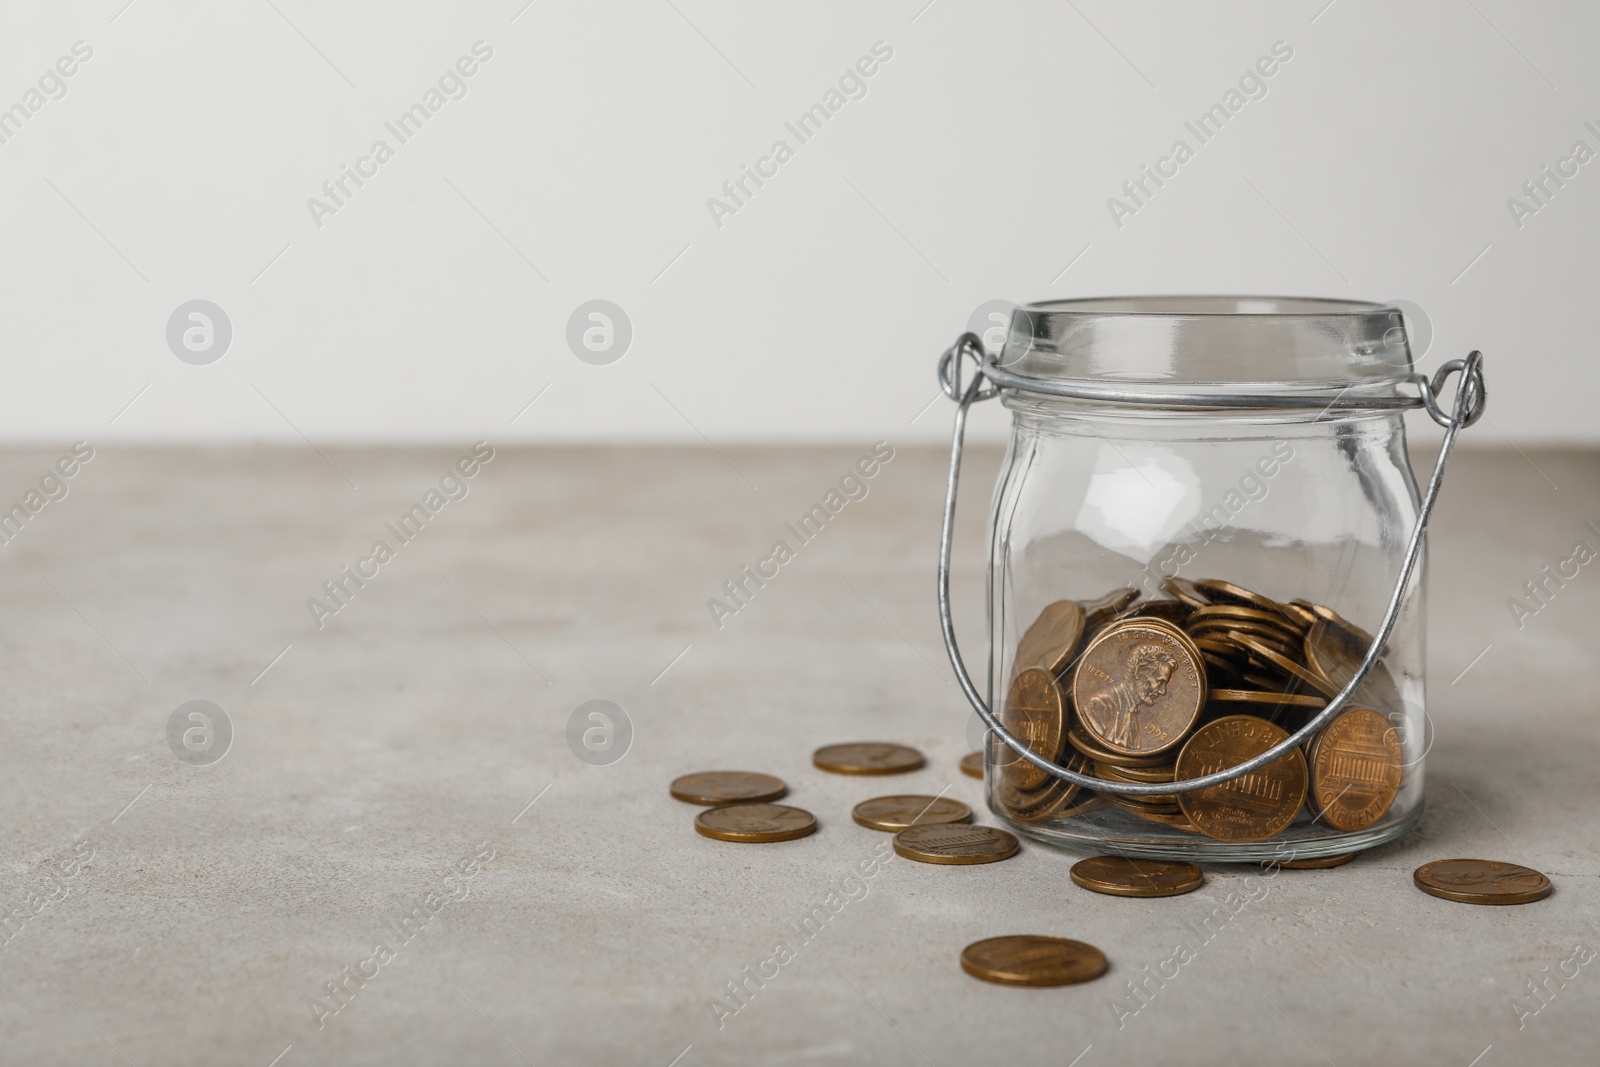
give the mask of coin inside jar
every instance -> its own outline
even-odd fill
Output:
[[[897,832],[921,825],[933,825],[969,822],[973,816],[972,809],[966,804],[951,798],[917,795],[894,795],[865,800],[854,807],[852,814],[855,822],[870,829]]]
[[[1204,881],[1202,871],[1193,864],[1179,861],[1165,861],[1101,855],[1087,858],[1074,865],[1069,872],[1072,881],[1082,887],[1101,894],[1145,898],[1172,896],[1187,893],[1199,888]]]
[[[695,817],[695,828],[704,836],[724,841],[758,843],[786,841],[807,836],[817,829],[816,819],[811,813],[795,807],[764,803],[741,803],[706,809]]]
[[[782,780],[773,776],[754,772],[734,771],[710,771],[681,776],[671,783],[670,791],[673,798],[693,804],[716,805],[738,802],[761,802],[779,799],[787,793],[787,786]]]
[[[1050,671],[1040,668],[1028,668],[1019,673],[1009,688],[1002,719],[1007,730],[1026,745],[1029,750],[1048,761],[1055,762],[1061,754],[1065,734],[1066,712],[1063,693]],[[1050,774],[1021,758],[1004,766],[1001,773],[1008,785],[1017,790],[1028,791],[1040,788],[1051,780]]]
[[[1043,668],[1053,674],[1059,673],[1067,664],[1077,649],[1084,632],[1086,617],[1083,606],[1072,600],[1061,600],[1047,606],[1019,641],[1013,667],[1014,673],[1033,667]]]
[[[856,775],[881,775],[903,773],[919,769],[925,765],[925,757],[917,750],[904,745],[882,742],[858,742],[829,745],[819,748],[813,753],[813,764],[820,769],[834,773]]]
[[[986,981],[1007,985],[1035,987],[1067,985],[1097,978],[1107,970],[1108,961],[1099,949],[1085,943],[1068,939],[1036,935],[1011,935],[982,940],[966,946],[960,957],[961,966],[966,973]]]
[[[1416,869],[1413,881],[1419,889],[1434,896],[1458,902],[1485,905],[1508,905],[1534,902],[1548,896],[1553,888],[1550,879],[1540,872],[1524,866],[1505,862],[1473,859],[1452,859],[1429,862]]]
[[[997,828],[977,825],[946,824],[913,827],[897,834],[894,840],[894,851],[901,857],[925,863],[949,865],[981,864],[1003,860],[1015,854],[1020,846],[1016,835]]]
[[[1244,843],[1266,841],[1289,827],[1305,802],[1308,786],[1306,761],[1300,748],[1293,748],[1284,756],[1221,785],[1179,793],[1179,807],[1201,833],[1216,840]],[[1252,715],[1230,715],[1215,720],[1199,728],[1180,751],[1176,763],[1176,781],[1193,779],[1229,769],[1264,752],[1288,738],[1284,729]]]
[[[1187,635],[1174,625],[1157,618],[1132,618],[1110,624],[1092,640],[1072,674],[1072,697],[1078,720],[1093,741],[1117,753],[1134,756],[1151,756],[1178,745],[1193,725],[1206,701],[1206,680],[1201,655]]]
[[[1397,796],[1402,776],[1402,752],[1397,732],[1385,717],[1370,709],[1354,708],[1338,716],[1319,735],[1310,754],[1310,798],[1320,820],[1336,829],[1351,831],[1370,827],[1384,816]]]

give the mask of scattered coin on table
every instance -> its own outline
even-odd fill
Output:
[[[1180,895],[1199,888],[1204,880],[1201,870],[1191,863],[1101,855],[1087,858],[1074,865],[1069,872],[1073,882],[1086,889],[1108,895],[1145,898]]]
[[[960,768],[962,773],[974,778],[980,779],[984,778],[984,757],[982,751],[969,753],[960,759]]]
[[[1357,854],[1352,852],[1332,856],[1278,861],[1270,860],[1266,862],[1266,866],[1274,866],[1292,870],[1303,870],[1326,869],[1344,865],[1354,859]]]
[[[765,803],[742,803],[710,808],[696,815],[695,828],[704,836],[723,841],[761,843],[785,841],[807,836],[817,829],[816,819],[810,812],[790,806]]]
[[[1076,940],[1038,935],[1012,935],[986,939],[968,945],[960,955],[961,968],[976,978],[1004,985],[1039,987],[1073,984],[1097,978],[1107,970],[1108,962],[1103,952],[1093,946]]]
[[[694,804],[717,805],[739,802],[764,802],[779,799],[787,793],[787,784],[773,776],[754,772],[734,771],[711,771],[684,775],[674,780],[670,787],[671,796],[679,800]]]
[[[1542,873],[1527,867],[1505,862],[1474,859],[1450,859],[1426,863],[1414,871],[1414,883],[1422,891],[1441,898],[1464,903],[1486,905],[1508,905],[1534,902],[1548,896],[1552,890],[1551,880]]]
[[[915,826],[952,824],[970,822],[973,816],[972,809],[964,803],[950,798],[919,795],[894,795],[870,799],[857,804],[852,814],[858,824],[872,829],[897,833]]]
[[[983,864],[1007,859],[1018,851],[1019,841],[1015,835],[993,827],[958,824],[916,826],[900,832],[894,838],[895,853],[902,857],[924,863],[951,865]]]
[[[882,742],[858,742],[829,745],[818,749],[813,754],[813,764],[820,769],[834,773],[853,775],[882,775],[903,773],[920,769],[926,761],[922,753],[908,746]]]

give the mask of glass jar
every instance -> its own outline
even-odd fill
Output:
[[[966,404],[997,393],[1014,417],[1010,445],[992,500],[987,701],[963,684],[990,730],[985,773],[990,810],[1009,828],[1038,840],[1096,852],[1238,862],[1329,857],[1375,846],[1405,833],[1422,815],[1426,732],[1422,536],[1438,475],[1423,508],[1408,459],[1403,412],[1423,405],[1449,428],[1440,471],[1456,430],[1482,413],[1480,356],[1446,365],[1431,385],[1414,371],[1401,312],[1375,303],[1297,298],[1149,297],[1045,302],[1016,309],[1001,353],[987,353],[973,334],[959,341],[940,370],[951,395],[963,400],[951,484],[952,513]],[[961,680],[968,682],[948,619],[949,514],[940,575],[947,641]],[[1449,373],[1460,370],[1465,380],[1451,417],[1432,401]],[[962,388],[960,361],[972,356],[984,378]]]

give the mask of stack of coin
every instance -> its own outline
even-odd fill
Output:
[[[1231,767],[1269,748],[1308,721],[1354,676],[1372,636],[1328,608],[1305,600],[1280,602],[1223,579],[1170,578],[1162,584],[1170,599],[1141,600],[1138,590],[1124,587],[1091,602],[1059,601],[1047,606],[1018,642],[1001,721],[1034,755],[1109,780],[1147,784],[1179,781]],[[1380,659],[1348,708],[1300,750],[1230,783],[1202,791],[1138,796],[1098,795],[1042,771],[995,740],[990,753],[993,798],[1002,813],[1023,823],[1062,818],[1109,804],[1143,819],[1227,841],[1261,841],[1283,832],[1306,808],[1310,816],[1337,830],[1361,830],[1383,819],[1399,790],[1403,768],[1399,735],[1390,722],[1404,712],[1397,684]]]

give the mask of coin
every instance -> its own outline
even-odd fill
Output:
[[[1265,861],[1267,866],[1274,866],[1294,870],[1325,869],[1340,866],[1349,862],[1354,859],[1357,853],[1351,852],[1332,856],[1278,861],[1274,860]]]
[[[1076,730],[1069,728],[1067,738],[1070,745],[1080,753],[1098,762],[1127,767],[1152,767],[1170,763],[1169,756],[1157,755],[1142,757],[1130,757],[1109,751]]]
[[[982,779],[984,775],[984,757],[982,751],[976,751],[963,756],[960,761],[960,768],[963,773],[971,777]]]
[[[1336,829],[1350,831],[1362,829],[1381,820],[1398,794],[1402,773],[1402,754],[1399,739],[1390,721],[1371,709],[1354,708],[1341,714],[1320,733],[1310,758],[1310,797],[1320,820]]]
[[[815,818],[810,812],[790,806],[762,803],[741,803],[706,809],[695,817],[695,827],[702,835],[719,840],[739,842],[778,842],[804,837],[814,832],[817,826]]]
[[[1077,649],[1084,633],[1086,616],[1083,606],[1073,600],[1061,600],[1047,606],[1020,639],[1013,665],[1015,673],[1031,667],[1043,668],[1053,674],[1058,673],[1066,666]]]
[[[1098,978],[1108,967],[1107,959],[1099,949],[1080,941],[1037,935],[1012,935],[986,939],[969,945],[963,951],[960,958],[962,969],[976,978],[1004,985],[1036,987],[1067,985]]]
[[[1307,767],[1303,753],[1297,748],[1267,765],[1220,785],[1179,794],[1180,809],[1203,834],[1217,840],[1245,843],[1268,840],[1288,827],[1301,809],[1307,794]],[[1290,736],[1281,728],[1254,715],[1229,715],[1206,724],[1193,734],[1178,754],[1176,780],[1192,779],[1228,769],[1267,750]]]
[[[1327,697],[1335,695],[1338,691],[1330,682],[1255,639],[1242,636],[1235,639],[1236,643],[1262,658],[1267,662],[1302,682],[1315,691]]]
[[[1546,875],[1527,867],[1504,862],[1472,859],[1452,859],[1429,862],[1416,869],[1413,879],[1418,888],[1431,895],[1458,902],[1491,905],[1521,904],[1540,900],[1551,893],[1552,884]]]
[[[1010,686],[1002,718],[1007,730],[1025,744],[1031,752],[1054,763],[1061,754],[1066,715],[1064,696],[1050,671],[1032,666],[1018,674]],[[1022,759],[1003,767],[1001,774],[1010,786],[1020,791],[1039,789],[1051,779],[1049,773]]]
[[[760,802],[776,800],[787,794],[787,786],[781,779],[761,773],[738,771],[710,771],[681,776],[671,783],[670,792],[674,798],[690,803],[706,805],[719,805],[737,802]]]
[[[829,745],[815,750],[812,763],[820,769],[834,773],[857,775],[882,775],[909,772],[925,766],[925,758],[918,750],[903,745],[878,742],[860,742]]]
[[[1304,640],[1305,657],[1308,667],[1339,691],[1354,677],[1367,652],[1368,645],[1338,624],[1325,619],[1319,619],[1308,632]],[[1395,680],[1381,661],[1375,663],[1356,695],[1363,703],[1384,711],[1399,711],[1403,706]]]
[[[1321,708],[1326,706],[1327,700],[1317,696],[1258,690],[1214,689],[1209,694],[1212,699],[1220,702],[1233,703],[1277,704],[1300,707]]]
[[[1223,603],[1195,609],[1191,618],[1195,622],[1214,619],[1231,620],[1241,620],[1260,623],[1287,632],[1291,629],[1286,618],[1274,608],[1270,610],[1228,603]]]
[[[1087,624],[1092,627],[1100,625],[1125,609],[1140,598],[1140,591],[1133,587],[1126,587],[1112,591],[1097,600],[1082,602]]]
[[[1316,617],[1326,621],[1349,634],[1357,643],[1364,647],[1372,644],[1374,640],[1373,635],[1352,623],[1331,608],[1304,600],[1291,601],[1291,606],[1299,607],[1309,612]]]
[[[1084,652],[1072,676],[1073,703],[1080,722],[1094,741],[1118,753],[1136,756],[1153,755],[1177,745],[1190,730],[1206,700],[1206,679],[1199,651],[1179,628],[1158,618],[1138,618],[1113,623],[1095,637]]]
[[[869,799],[856,805],[852,813],[854,819],[859,825],[878,830],[896,832],[920,825],[933,825],[969,822],[973,816],[972,808],[956,799],[918,795],[893,795]]]
[[[1211,599],[1195,586],[1194,582],[1188,579],[1174,576],[1164,579],[1161,583],[1162,589],[1171,595],[1193,607],[1203,607],[1212,603]]]
[[[1179,600],[1162,599],[1137,603],[1120,614],[1117,618],[1159,618],[1180,626],[1188,619],[1193,609],[1191,605]]]
[[[1078,862],[1069,870],[1072,881],[1084,888],[1104,894],[1131,897],[1163,897],[1183,894],[1199,888],[1204,881],[1200,868],[1186,862],[1151,860],[1102,855],[1088,858]]]
[[[1007,859],[1018,851],[1019,843],[1015,835],[997,828],[979,825],[946,824],[913,827],[897,834],[894,840],[894,851],[902,857],[924,863],[956,865],[989,863]]]
[[[1218,579],[1199,579],[1194,582],[1195,587],[1214,604],[1221,602],[1237,604],[1278,615],[1278,602],[1238,585]]]

